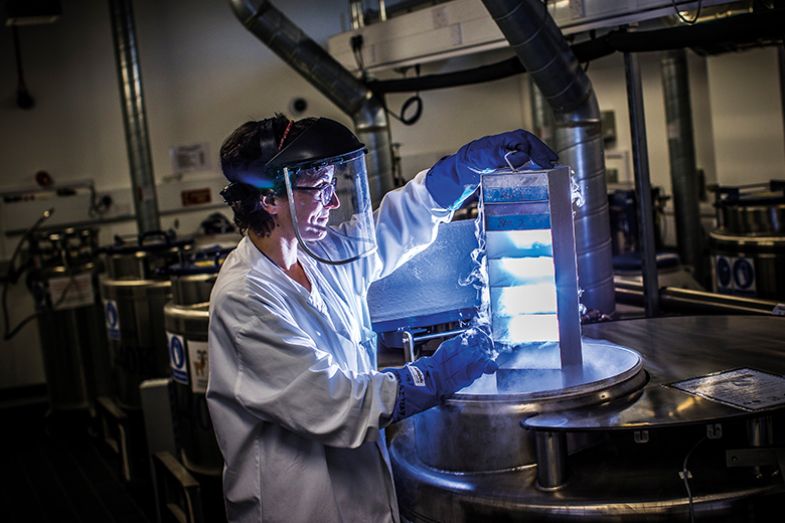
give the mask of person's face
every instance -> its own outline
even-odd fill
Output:
[[[293,188],[294,205],[297,215],[297,223],[300,235],[304,241],[313,241],[323,239],[327,233],[326,228],[329,218],[330,211],[340,207],[340,202],[335,191],[334,166],[328,166],[314,171],[301,174],[297,179]]]

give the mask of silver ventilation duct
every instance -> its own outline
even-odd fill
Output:
[[[588,307],[609,315],[615,311],[615,305],[607,193],[599,107],[590,82],[547,10],[547,6],[539,0],[483,0],[484,4],[537,86],[553,109],[555,122],[555,140],[561,163],[572,166],[575,172],[574,178],[583,193],[584,203],[575,213],[575,227],[578,262],[579,284],[584,291],[581,302]]]
[[[160,224],[145,108],[138,48],[131,0],[109,0],[110,13],[124,126],[132,183],[133,198],[139,234],[160,230]]]
[[[375,97],[367,87],[327,53],[321,46],[311,39],[281,12],[266,0],[230,0],[233,11],[244,26],[276,54],[353,119],[357,136],[368,148],[367,165],[372,199],[376,205],[383,194],[394,188],[390,131],[386,113],[380,100]]]
[[[661,59],[661,67],[667,126],[671,176],[678,249],[682,262],[693,268],[693,275],[704,285],[708,267],[704,267],[706,259],[703,255],[704,237],[700,220],[699,201],[699,186],[696,167],[694,138],[688,76],[686,51],[681,49],[664,52]]]
[[[532,117],[532,132],[552,148],[555,147],[554,140],[554,131],[553,112],[537,86],[530,75],[527,77],[530,97],[530,106]]]

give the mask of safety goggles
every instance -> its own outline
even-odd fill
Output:
[[[324,206],[328,206],[332,200],[336,192],[337,178],[334,177],[330,182],[326,182],[313,187],[307,186],[293,186],[293,190],[308,191],[318,191],[317,196],[321,201]]]

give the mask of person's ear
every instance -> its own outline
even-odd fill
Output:
[[[272,215],[277,215],[280,211],[280,199],[276,198],[275,194],[269,193],[260,196],[260,204],[262,208],[267,212]]]

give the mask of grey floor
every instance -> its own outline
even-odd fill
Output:
[[[89,424],[84,420],[68,418],[54,422],[46,414],[46,406],[43,402],[0,408],[0,519],[4,522],[100,522],[145,523],[150,521],[151,506],[145,506],[148,486],[130,487],[122,482],[114,468],[110,454],[102,450],[100,442],[89,435]]]

